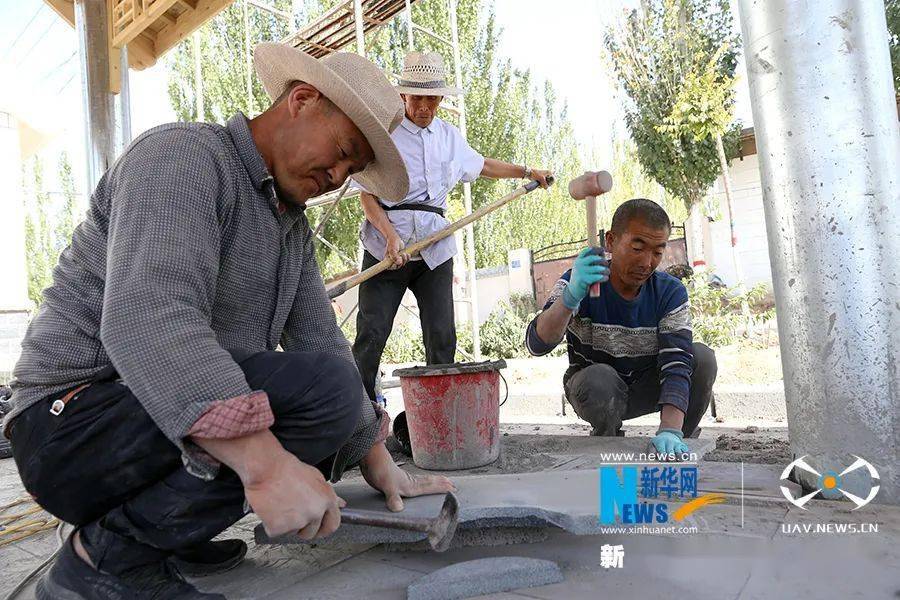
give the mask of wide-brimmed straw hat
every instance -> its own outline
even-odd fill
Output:
[[[255,47],[254,63],[257,74],[270,98],[276,100],[292,81],[302,81],[316,88],[350,118],[369,142],[376,158],[363,170],[352,177],[372,194],[390,201],[399,201],[407,196],[409,184],[408,175],[402,158],[390,135],[402,121],[404,110],[402,101],[381,70],[368,60],[354,53],[334,53],[317,59],[289,45],[278,43],[261,43]]]
[[[411,52],[406,55],[402,72],[396,89],[400,94],[415,95],[427,95],[436,96],[459,95],[463,94],[461,89],[447,84],[446,70],[442,56],[435,52]]]

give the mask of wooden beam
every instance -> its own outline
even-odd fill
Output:
[[[155,45],[156,58],[158,58],[201,26],[231,4],[234,0],[198,0],[193,11],[180,16],[175,26],[164,29],[158,33]]]
[[[155,43],[143,33],[128,44],[128,48],[129,64],[132,69],[141,70],[151,67],[156,63]]]
[[[192,11],[196,9],[196,0],[177,0],[177,3],[188,11]]]
[[[74,2],[71,0],[45,0],[45,3],[51,7],[56,13],[73,27],[75,26],[74,9]]]
[[[116,47],[110,46],[108,51],[109,61],[109,91],[113,94],[119,94],[121,90],[121,50]]]
[[[177,0],[156,0],[148,10],[135,16],[132,22],[122,30],[114,33],[112,43],[118,47],[127,44],[141,33],[145,31],[170,8],[179,1]]]
[[[173,17],[167,13],[164,13],[160,15],[160,19],[166,21],[168,27],[176,24],[177,18]]]

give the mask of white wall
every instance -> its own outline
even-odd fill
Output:
[[[483,324],[498,305],[503,302],[508,302],[510,295],[509,271],[505,265],[486,269],[479,269],[477,280],[479,306],[478,308],[479,324]]]
[[[758,161],[756,154],[731,161],[730,170],[735,227],[739,263],[742,270],[745,285],[751,286],[760,283],[771,284],[772,280]],[[709,225],[711,248],[707,248],[711,270],[723,278],[727,285],[735,285],[736,279],[731,252],[729,216],[720,179],[711,193],[719,200],[720,217]]]

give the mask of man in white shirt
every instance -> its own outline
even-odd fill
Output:
[[[361,189],[361,202],[366,218],[359,233],[365,249],[363,270],[388,257],[394,258],[394,267],[360,284],[356,336],[353,353],[367,392],[375,400],[374,384],[382,353],[404,293],[410,288],[416,297],[419,309],[427,364],[454,363],[456,346],[452,288],[453,258],[457,251],[455,239],[451,236],[430,246],[412,258],[402,249],[446,227],[450,223],[445,217],[448,194],[459,181],[470,182],[481,176],[493,178],[531,178],[546,188],[549,171],[533,169],[484,157],[471,148],[457,128],[435,116],[444,95],[461,95],[461,90],[448,86],[442,57],[436,53],[411,52],[406,57],[398,88],[405,105],[405,118],[391,135],[406,165],[410,180],[409,194],[400,202],[386,202]]]

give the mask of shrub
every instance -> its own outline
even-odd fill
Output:
[[[693,333],[694,341],[702,342],[712,347],[719,347],[735,343],[741,332],[750,330],[754,324],[766,322],[774,317],[774,307],[763,301],[768,294],[764,285],[758,285],[744,292],[734,288],[711,286],[701,275],[685,282],[690,298]]]

